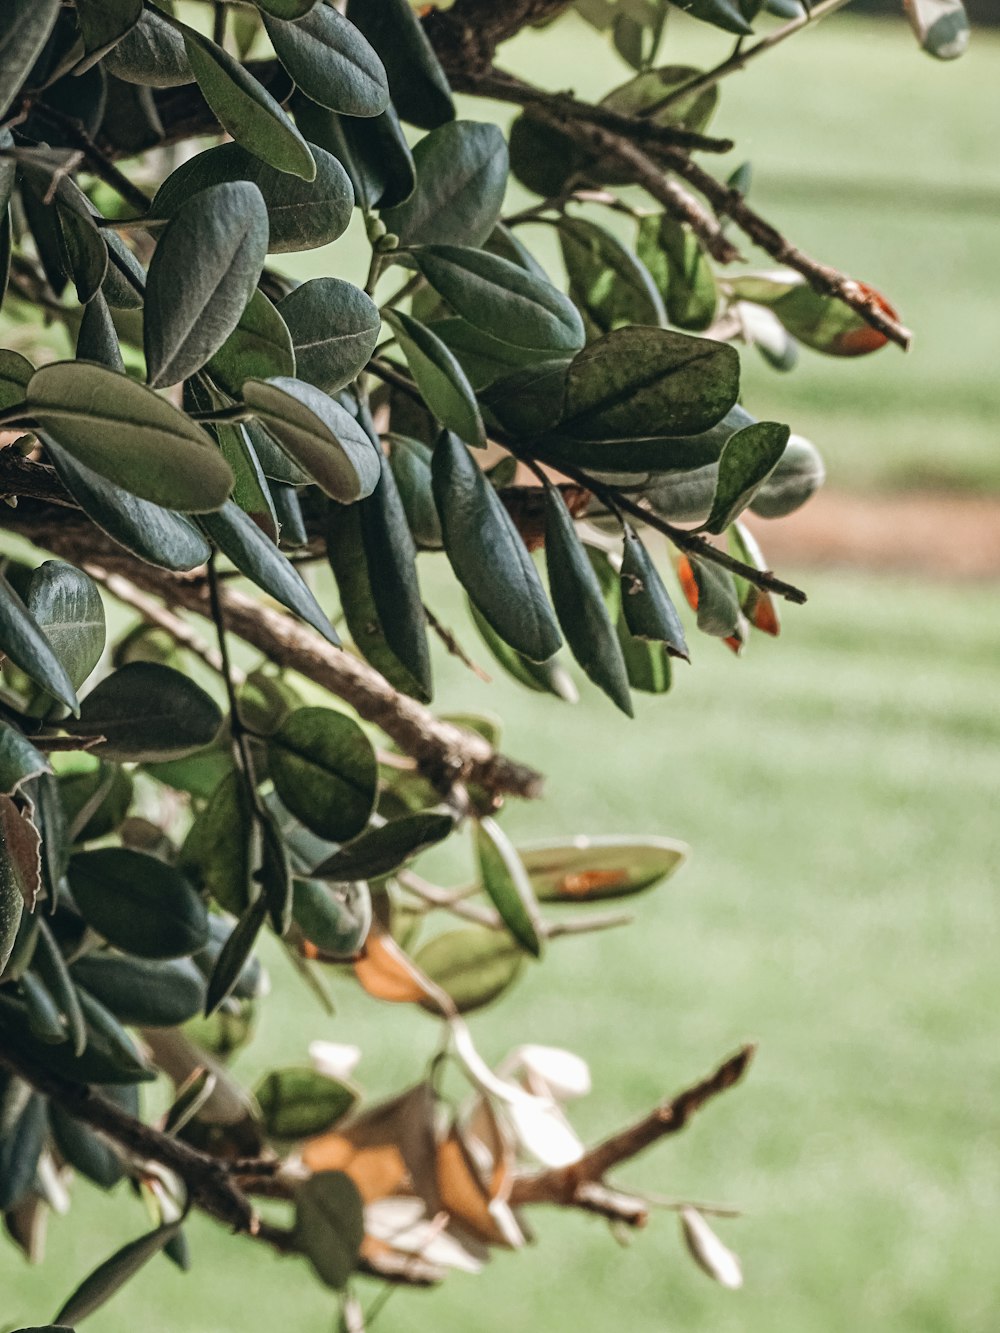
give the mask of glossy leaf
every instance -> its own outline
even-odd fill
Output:
[[[0,722],[0,795],[12,796],[24,782],[41,774],[51,772],[48,760],[20,731],[5,722]]]
[[[455,112],[448,83],[435,53],[409,0],[349,0],[346,14],[379,54],[384,66],[394,106],[403,119],[423,129],[433,129],[454,117]]]
[[[0,651],[35,683],[75,713],[80,711],[72,681],[42,630],[4,576],[0,572]]]
[[[414,961],[421,971],[447,993],[460,1013],[467,1013],[487,1005],[506,991],[520,975],[524,965],[524,953],[515,941],[504,932],[477,925],[468,925],[439,934],[417,952]],[[426,1001],[424,1006],[436,1013],[437,1009]]]
[[[475,833],[476,849],[482,886],[520,947],[537,958],[541,955],[542,943],[538,910],[531,882],[516,850],[494,820],[486,818],[477,822]]]
[[[374,809],[377,780],[377,766],[373,748],[359,725],[346,715],[324,708],[304,708],[291,715],[268,741],[269,771],[281,801],[318,836],[342,842],[360,833]]]
[[[293,102],[297,122],[310,141],[327,150],[341,162],[351,181],[358,206],[365,211],[395,206],[408,198],[414,189],[415,177],[413,157],[397,116],[391,106],[379,116],[364,118],[342,116],[311,101],[297,92]]]
[[[290,331],[296,359],[296,375],[303,380],[329,394],[346,386],[363,370],[373,352],[380,333],[381,319],[377,306],[367,294],[349,282],[333,277],[311,279],[292,290],[279,305],[279,312]]]
[[[574,656],[590,679],[629,717],[633,714],[626,670],[620,646],[596,575],[577,534],[574,523],[557,488],[546,486],[546,531],[545,548],[550,594],[564,635]]]
[[[318,1277],[328,1286],[339,1290],[345,1286],[357,1262],[364,1233],[363,1206],[357,1188],[347,1175],[339,1171],[316,1171],[295,1192],[295,1234],[297,1245],[310,1261]]]
[[[80,1285],[55,1316],[56,1324],[71,1324],[81,1321],[100,1308],[179,1232],[180,1221],[157,1228],[122,1247],[93,1271]]]
[[[416,144],[413,155],[418,180],[414,191],[406,201],[381,212],[384,223],[406,246],[427,244],[480,245],[487,238],[499,218],[505,193],[508,169],[507,145],[498,127],[489,124],[456,119],[433,130]]]
[[[711,512],[704,526],[707,531],[717,533],[723,532],[750,503],[776,467],[784,452],[789,439],[789,427],[770,422],[757,422],[734,434],[727,442],[720,456],[716,491]]]
[[[268,1136],[286,1140],[295,1140],[317,1135],[329,1130],[346,1116],[357,1103],[359,1095],[356,1089],[337,1079],[328,1077],[308,1067],[289,1067],[270,1072],[254,1089],[254,1095],[262,1113],[265,1131]]]
[[[592,329],[601,334],[628,324],[662,325],[666,323],[666,311],[658,290],[641,257],[637,258],[608,231],[594,223],[581,218],[561,217],[557,225],[560,246],[569,281],[569,293]]]
[[[718,299],[715,279],[710,263],[696,237],[677,220],[664,214],[643,217],[639,225],[637,253],[663,299],[670,322],[683,329],[698,331],[706,329],[714,320]]]
[[[226,51],[195,30],[172,19],[173,25],[181,31],[189,63],[207,103],[221,124],[241,146],[276,169],[310,182],[317,176],[317,165],[307,143],[280,105],[246,69]]]
[[[399,818],[367,830],[314,869],[313,874],[316,878],[340,882],[361,879],[376,879],[392,873],[421,852],[445,839],[454,830],[454,818],[450,814],[433,811],[422,811]]]
[[[233,480],[231,471],[206,433],[173,405],[133,379],[88,362],[57,362],[36,370],[26,390],[31,415],[72,459],[137,498],[168,508],[200,513],[220,507],[227,497]]]
[[[546,355],[574,351],[583,345],[585,337],[581,319],[571,301],[551,285],[507,259],[470,247],[435,244],[419,247],[412,256],[418,268],[431,287],[468,323],[501,341]]]
[[[196,683],[172,668],[149,662],[133,662],[122,667],[102,680],[83,702],[79,719],[66,727],[83,736],[104,736],[104,742],[93,750],[95,754],[123,761],[160,761],[187,755],[211,743],[219,731],[222,720],[217,704]]]
[[[178,866],[198,888],[209,893],[220,906],[234,915],[240,915],[249,903],[252,859],[253,810],[243,774],[234,770],[222,779],[195,820],[181,850]]]
[[[268,380],[250,380],[244,386],[244,400],[287,454],[330,496],[344,504],[349,504],[371,493],[380,475],[379,457],[367,434],[346,409],[313,386],[296,379],[276,377]]]
[[[219,183],[244,181],[255,185],[264,199],[269,223],[268,250],[272,253],[298,252],[327,244],[342,236],[350,220],[354,199],[350,180],[339,160],[323,148],[309,145],[316,164],[316,176],[309,181],[269,165],[237,143],[224,143],[194,156],[176,168],[160,187],[150,208],[155,217],[171,217],[193,194]]]
[[[389,92],[385,69],[375,52],[354,24],[329,5],[321,2],[296,22],[287,22],[264,14],[264,24],[278,58],[302,92],[320,106],[351,116],[371,117],[384,112],[389,104]]]
[[[385,318],[395,334],[398,343],[405,356],[411,373],[429,409],[443,427],[453,432],[468,443],[477,447],[486,447],[486,435],[475,394],[461,366],[447,346],[439,339],[432,329],[402,311],[387,311]]]
[[[230,500],[218,513],[202,517],[202,525],[211,539],[235,566],[256,585],[315,629],[334,645],[339,645],[339,638],[296,568],[250,517]]]
[[[621,570],[621,604],[625,622],[631,634],[639,639],[662,642],[671,655],[690,660],[689,652],[682,623],[656,567],[641,540],[631,528],[626,526],[624,533],[624,549]]]
[[[436,444],[432,466],[433,487],[447,555],[458,579],[481,614],[506,643],[533,661],[544,661],[553,656],[561,642],[556,623],[530,555],[505,508],[463,443],[446,432]]]
[[[119,847],[77,853],[70,862],[69,881],[74,900],[89,924],[110,943],[141,958],[162,959],[179,958],[202,948],[207,939],[207,916],[204,905],[188,881],[175,868],[153,856]]]
[[[27,590],[26,605],[59,659],[75,689],[84,683],[96,666],[104,650],[106,634],[104,606],[97,586],[89,576],[64,561],[48,560],[34,570]]]

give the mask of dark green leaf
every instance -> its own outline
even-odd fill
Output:
[[[31,1033],[24,1005],[9,998],[9,992],[0,992],[0,1031],[5,1045],[60,1077],[82,1083],[131,1084],[155,1080],[156,1073],[144,1060],[121,1026],[94,1000],[81,990],[79,996],[87,1027],[87,1044],[82,1056],[76,1056],[69,1042],[51,1045],[39,1042]]]
[[[24,782],[33,777],[52,772],[45,756],[33,746],[21,732],[5,722],[0,722],[0,795],[12,796]]]
[[[585,334],[578,312],[566,296],[519,265],[491,253],[466,247],[437,244],[419,247],[412,256],[429,285],[469,324],[496,339],[544,354],[574,351],[584,345]]]
[[[455,112],[447,80],[414,9],[408,0],[348,0],[347,15],[372,45],[383,61],[394,106],[403,119],[423,129],[433,129],[454,117]]]
[[[616,624],[616,629],[624,660],[630,686],[633,690],[647,693],[660,694],[669,691],[672,683],[672,671],[669,652],[664,642],[654,640],[642,639],[634,636],[629,629],[623,613],[619,613]]]
[[[624,533],[624,551],[621,569],[621,604],[625,621],[631,634],[640,639],[663,642],[670,654],[689,661],[689,653],[681,621],[653,561],[640,539],[630,527],[626,526]]]
[[[261,884],[261,900],[269,913],[273,930],[279,937],[287,934],[292,918],[293,887],[290,850],[275,817],[267,817],[260,822],[261,844],[261,863],[255,877]]]
[[[617,636],[606,607],[598,579],[577,534],[573,520],[558,489],[547,485],[545,550],[550,592],[560,625],[574,656],[585,672],[628,717],[633,715],[626,669]]]
[[[727,638],[736,633],[740,622],[740,610],[738,594],[733,575],[713,562],[688,557],[697,590],[697,624],[701,631],[714,637]]]
[[[79,719],[68,728],[85,736],[102,735],[106,740],[93,751],[103,756],[124,761],[156,761],[182,757],[210,744],[218,733],[222,720],[218,707],[200,686],[177,671],[155,663],[135,662],[123,666],[100,682],[84,701]]]
[[[297,570],[251,518],[230,500],[217,514],[203,516],[201,522],[210,538],[236,567],[255,584],[314,628],[333,644],[339,644],[339,638]]]
[[[574,682],[560,661],[555,656],[543,662],[535,662],[518,653],[501,639],[470,601],[468,607],[472,619],[487,648],[498,663],[512,678],[533,691],[548,692],[569,703],[578,703],[579,696]]]
[[[77,20],[88,55],[103,54],[136,25],[143,11],[142,0],[77,0]]]
[[[639,227],[637,253],[665,301],[667,314],[672,324],[696,331],[706,329],[714,319],[718,300],[715,278],[709,261],[696,237],[677,220],[664,214],[642,217]]]
[[[440,549],[442,545],[441,527],[434,501],[431,478],[432,450],[421,441],[396,434],[389,436],[391,447],[389,461],[409,528],[419,549]]]
[[[328,1131],[348,1114],[359,1100],[357,1090],[335,1078],[331,1078],[308,1067],[290,1067],[273,1071],[257,1084],[253,1092],[264,1118],[264,1129],[268,1136],[289,1140],[307,1138]]]
[[[297,379],[277,377],[267,380],[249,380],[244,386],[244,401],[257,415],[282,448],[328,495],[344,504],[349,504],[371,493],[380,475],[379,456],[367,434],[347,410],[316,388]]]
[[[106,299],[102,293],[98,291],[85,307],[80,325],[76,347],[76,359],[93,361],[117,372],[124,372],[125,368],[120,349],[118,337]]]
[[[229,394],[238,396],[246,379],[283,375],[295,376],[296,362],[290,333],[277,309],[259,289],[254,289],[234,329],[208,363],[207,368],[213,379]]]
[[[252,521],[262,535],[274,542],[278,540],[279,528],[270,487],[245,423],[218,423],[213,428],[219,443],[220,450],[233,471],[235,479],[231,503]],[[216,518],[216,514],[205,516],[210,520]]]
[[[75,713],[80,711],[72,681],[46,637],[4,576],[0,572],[0,651],[33,681]]]
[[[302,92],[319,105],[346,115],[368,117],[383,113],[389,104],[389,90],[384,67],[375,52],[354,24],[329,5],[320,3],[295,23],[264,15],[264,24],[279,59]]]
[[[358,724],[345,715],[329,709],[310,707],[294,712],[268,741],[269,771],[280,799],[306,826],[321,837],[343,842],[359,833],[365,826],[374,807],[377,784],[377,764],[372,746]]]
[[[102,1189],[111,1189],[124,1178],[125,1173],[121,1157],[104,1138],[70,1115],[54,1102],[49,1104],[49,1115],[54,1139],[60,1155],[73,1168]]]
[[[961,56],[968,47],[970,35],[970,25],[962,0],[907,0],[905,8],[915,35],[922,48],[937,59],[948,60]]]
[[[596,837],[582,835],[569,840],[556,840],[530,844],[518,850],[538,899],[548,902],[589,902],[621,897],[644,891],[673,874],[686,860],[690,849],[683,843],[660,837],[636,838],[616,835]]]
[[[0,117],[5,116],[42,49],[60,13],[60,0],[7,0],[0,30]]]
[[[541,924],[534,893],[526,871],[515,848],[494,820],[486,818],[477,822],[475,833],[477,855],[482,886],[497,909],[501,918],[521,948],[538,958],[542,954]]]
[[[69,883],[75,902],[88,923],[113,945],[141,958],[166,959],[183,957],[203,947],[207,938],[207,917],[204,905],[186,878],[175,868],[150,855],[123,848],[104,848],[75,854],[70,862]]]
[[[249,960],[266,916],[267,908],[264,897],[262,896],[249,905],[224,943],[216,959],[208,984],[205,1001],[205,1014],[210,1016],[235,989]]]
[[[58,1011],[64,1027],[64,1037],[70,1041],[73,1052],[78,1057],[83,1055],[88,1040],[85,1016],[81,999],[69,971],[63,954],[47,922],[40,919],[38,940],[32,964],[44,982]],[[65,864],[61,873],[65,874]],[[68,866],[68,854],[65,859]]]
[[[431,329],[404,312],[389,310],[384,317],[393,330],[415,381],[428,407],[443,427],[453,431],[462,439],[477,447],[486,447],[486,435],[474,392],[461,366],[448,348]]]
[[[187,57],[183,38],[156,9],[146,8],[142,12],[138,22],[105,57],[104,66],[116,78],[132,83],[165,89],[194,82],[194,75]]]
[[[372,923],[372,897],[367,883],[338,881],[331,884],[320,880],[299,878],[294,881],[292,916],[303,937],[326,955],[346,959],[354,957],[363,947]]]
[[[607,230],[585,219],[562,217],[557,224],[561,249],[570,284],[570,295],[583,313],[591,328],[600,334],[628,324],[662,325],[666,323],[666,312],[655,283],[644,265]]]
[[[46,1104],[41,1096],[31,1092],[15,1121],[0,1138],[0,1212],[4,1212],[18,1204],[33,1186],[47,1130]]]
[[[34,372],[34,368],[28,360],[18,353],[7,349],[0,349],[0,410],[21,404],[25,398],[27,386]]]
[[[508,170],[508,152],[503,135],[495,125],[461,120],[446,123],[425,136],[417,145],[413,153],[417,174],[417,187],[405,202],[384,210],[381,217],[390,231],[398,235],[403,246],[431,244],[481,245],[498,221],[505,193]]]
[[[97,586],[89,576],[64,561],[48,560],[34,570],[27,590],[26,605],[44,634],[75,688],[83,684],[96,666],[104,650],[106,627],[103,603]]]
[[[737,0],[670,0],[695,18],[739,36],[752,35],[753,29],[744,17]]]
[[[770,518],[783,517],[799,508],[808,501],[825,480],[825,469],[822,458],[814,446],[801,436],[791,436],[776,466],[751,501],[750,507],[759,517]]]
[[[467,1013],[491,1003],[510,987],[523,969],[525,958],[523,950],[507,933],[479,925],[468,925],[440,934],[419,949],[414,958],[415,965],[448,994],[460,1013]],[[436,1014],[440,1011],[429,1000],[423,1006]]]
[[[197,888],[209,893],[220,906],[234,915],[241,915],[249,901],[252,865],[251,854],[253,815],[249,792],[242,773],[234,770],[221,780],[191,827],[180,854],[179,866]]]
[[[0,848],[0,975],[4,972],[11,957],[21,922],[24,904],[19,873],[5,842]]]
[[[101,1307],[177,1234],[181,1222],[176,1222],[161,1226],[124,1246],[95,1269],[80,1285],[55,1316],[56,1324],[71,1324],[81,1321]]]
[[[94,768],[62,775],[59,779],[59,795],[63,806],[66,821],[75,842],[85,842],[104,837],[118,829],[126,818],[134,793],[134,785],[130,774],[118,765],[100,762]]]
[[[361,879],[375,879],[393,873],[410,859],[449,836],[456,824],[452,815],[433,811],[422,811],[393,820],[376,828],[370,828],[314,869],[313,874],[318,878],[339,882]]]
[[[456,575],[483,616],[505,642],[533,661],[544,661],[554,655],[561,642],[556,624],[534,565],[510,516],[463,443],[446,432],[436,444],[433,460],[433,486],[447,555]]]
[[[408,198],[414,189],[415,175],[413,157],[394,110],[391,106],[379,116],[368,118],[345,117],[318,105],[297,92],[293,103],[298,124],[310,141],[331,153],[341,162],[350,179],[358,206],[365,211],[393,206]]]
[[[258,8],[266,13],[278,18],[288,20],[295,20],[301,18],[310,12],[316,4],[318,0],[254,0]]]
[[[266,259],[268,232],[267,212],[260,191],[251,182],[235,181],[212,186],[193,195],[178,209],[158,241],[148,272],[144,326],[144,340],[149,384],[157,388],[176,383],[200,369],[224,344],[237,327],[253,293]]]
[[[322,147],[310,146],[317,168],[315,178],[308,181],[269,165],[237,143],[226,143],[200,153],[179,166],[161,185],[151,206],[152,215],[170,218],[191,195],[210,186],[226,182],[246,181],[256,185],[263,197],[268,214],[269,229],[268,250],[273,253],[302,251],[331,243],[344,233],[350,220],[354,199],[350,180],[338,159]]]
[[[290,331],[295,354],[298,377],[329,394],[349,384],[363,369],[373,352],[379,336],[381,319],[378,308],[368,295],[352,284],[338,278],[324,277],[305,282],[288,294],[280,304],[279,311]]]
[[[27,387],[27,400],[31,415],[74,460],[142,500],[182,511],[201,512],[219,507],[227,497],[233,482],[232,472],[207,434],[174,406],[148,388],[107,368],[86,362],[58,362],[37,369]]]
[[[164,961],[151,961],[109,953],[93,953],[76,960],[71,969],[72,978],[107,1008],[123,1024],[145,1027],[173,1027],[185,1022],[201,1010],[205,996],[205,983],[201,972],[189,958]]]
[[[789,427],[771,422],[757,422],[734,434],[726,444],[720,456],[717,487],[711,513],[704,527],[708,532],[721,533],[745,509],[777,466],[789,439]]]
[[[219,121],[237,143],[278,170],[312,181],[317,176],[317,166],[308,145],[280,105],[238,61],[206,37],[176,20],[171,21],[182,33],[189,63],[207,103]]]
[[[108,252],[108,270],[102,289],[105,300],[112,308],[129,309],[140,309],[143,303],[145,286],[145,270],[121,238],[109,229],[105,229],[104,237]]]
[[[67,1032],[64,1021],[48,989],[35,973],[29,970],[20,977],[20,994],[25,1004],[30,1030],[41,1041],[52,1044],[62,1043],[67,1040]]]
[[[362,1199],[350,1177],[339,1171],[323,1171],[315,1173],[298,1187],[295,1193],[295,1234],[297,1245],[310,1261],[316,1273],[326,1285],[339,1290],[345,1286],[356,1265],[364,1232]]]
[[[66,204],[64,196],[69,182],[63,182],[55,201],[55,213],[67,269],[74,282],[80,303],[87,303],[99,291],[106,277],[109,262],[107,246],[101,231],[96,227],[88,208],[77,209]]]

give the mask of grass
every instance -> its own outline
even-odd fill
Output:
[[[506,747],[551,775],[547,802],[509,809],[503,820],[516,837],[579,831],[666,832],[691,841],[696,856],[678,878],[635,905],[640,924],[622,933],[560,942],[502,1006],[473,1020],[477,1040],[490,1060],[521,1040],[569,1046],[591,1061],[596,1089],[577,1115],[580,1131],[595,1137],[699,1075],[746,1037],[762,1043],[753,1075],[679,1139],[634,1166],[632,1181],[673,1195],[735,1201],[747,1216],[718,1227],[744,1257],[748,1286],[739,1296],[714,1287],[682,1255],[672,1216],[662,1215],[623,1253],[600,1224],[578,1217],[537,1216],[540,1245],[519,1256],[501,1256],[479,1279],[457,1277],[435,1295],[396,1294],[380,1320],[385,1333],[430,1333],[475,1322],[481,1333],[529,1327],[605,1330],[626,1320],[633,1331],[714,1329],[714,1333],[838,1333],[847,1327],[890,1333],[986,1333],[994,1327],[1000,1284],[990,1245],[1000,1164],[995,1132],[995,883],[1000,840],[994,797],[1000,778],[1000,722],[983,701],[996,695],[995,636],[979,590],[830,576],[809,579],[810,607],[789,614],[782,642],[757,642],[742,663],[704,639],[669,700],[644,701],[630,731],[592,691],[571,711],[501,682],[486,688],[448,660],[439,663],[440,695],[453,708],[493,709],[507,717]],[[95,1333],[207,1333],[332,1327],[332,1305],[296,1262],[277,1262],[199,1222],[191,1227],[196,1269],[188,1281],[159,1260],[87,1326]],[[359,1042],[366,1053],[358,1074],[373,1095],[418,1075],[434,1044],[434,1027],[423,1015],[380,1009],[347,985],[337,986],[338,1017],[325,1020],[294,979],[276,967],[277,994],[241,1070],[250,1077],[271,1061],[300,1059],[312,1037]],[[46,1266],[25,1271],[9,1248],[0,1253],[0,1320],[29,1323],[53,1312],[57,1297],[115,1245],[145,1225],[138,1209],[79,1187],[72,1219],[55,1219]],[[451,624],[463,623],[451,586],[432,566],[429,591]]]

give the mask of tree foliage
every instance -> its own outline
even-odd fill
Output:
[[[628,1226],[645,1220],[647,1202],[610,1187],[605,1177],[742,1077],[752,1050],[590,1150],[580,1142],[562,1107],[590,1088],[586,1064],[568,1053],[523,1045],[496,1071],[478,1056],[463,1015],[499,998],[564,935],[621,923],[589,906],[649,890],[681,866],[687,849],[667,837],[581,836],[516,847],[502,826],[504,800],[538,796],[540,776],[500,752],[492,720],[435,713],[429,635],[469,659],[423,601],[418,553],[444,550],[489,658],[526,688],[574,700],[573,662],[627,716],[634,692],[666,693],[674,662],[694,656],[692,627],[742,653],[755,632],[779,633],[778,601],[805,595],[772,573],[742,515],[785,516],[806,502],[823,480],[818,452],[783,423],[756,420],[740,395],[740,345],[789,370],[802,346],[835,356],[863,355],[909,335],[882,295],[802,253],[748,205],[749,168],[722,182],[699,161],[732,146],[709,133],[724,77],[796,32],[809,16],[796,0],[701,0],[681,7],[740,42],[716,68],[681,64],[667,36],[668,0],[577,0],[579,15],[606,33],[633,73],[593,103],[532,87],[502,70],[502,43],[527,24],[559,20],[567,0],[466,0],[419,17],[406,0],[256,0],[255,6],[115,0],[10,0],[0,20],[0,252],[7,348],[0,351],[0,492],[6,500],[0,599],[0,1205],[12,1242],[40,1258],[45,1216],[74,1172],[129,1206],[127,1179],[158,1220],[68,1293],[53,1324],[79,1323],[160,1253],[186,1268],[185,1220],[192,1209],[310,1264],[318,1280],[342,1294],[344,1327],[360,1328],[355,1275],[426,1284],[525,1242],[524,1211],[536,1203],[576,1207]],[[226,1070],[267,991],[255,948],[263,931],[274,933],[321,1004],[328,969],[350,977],[375,1000],[421,1006],[437,1020],[469,1095],[453,1100],[434,1062],[425,1081],[373,1106],[352,1081],[352,1048],[318,1044],[312,1067],[277,1068],[247,1091]],[[371,250],[367,276],[290,279],[274,257],[330,245],[358,211]],[[961,53],[968,32],[959,0],[907,0],[921,46],[943,59]],[[681,1207],[682,1235],[695,1260],[723,1285],[739,1286],[740,1266],[695,1207]],[[461,891],[430,883],[412,867],[423,851],[453,838],[469,840],[476,879]],[[516,104],[508,134],[453,91]],[[174,1087],[166,1119],[151,1120],[141,1087],[160,1078]],[[780,267],[742,268],[733,228]],[[328,561],[339,605],[323,606],[309,571]],[[127,607],[133,623],[108,643],[106,599]],[[256,1195],[284,1201],[284,1224],[260,1218]],[[261,660],[247,675],[229,653],[234,637]],[[664,537],[675,568],[665,576],[655,543]]]

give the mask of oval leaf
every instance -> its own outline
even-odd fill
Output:
[[[278,58],[302,92],[318,105],[352,116],[372,117],[384,112],[389,104],[389,89],[384,67],[375,52],[355,25],[326,3],[319,3],[295,23],[264,14],[264,24]]]
[[[151,662],[131,662],[120,668],[100,682],[84,701],[79,718],[66,728],[84,736],[104,736],[104,742],[95,748],[95,752],[109,758],[125,761],[159,761],[183,757],[212,743],[222,723],[221,711],[200,686],[174,669]]]
[[[341,279],[325,277],[305,282],[288,294],[280,304],[279,311],[290,331],[295,354],[297,377],[329,394],[346,386],[363,370],[374,350],[381,328],[381,316],[373,300],[359,288]]]
[[[373,748],[359,725],[346,715],[322,708],[306,708],[295,711],[268,740],[269,771],[282,802],[318,836],[344,842],[364,829],[374,807],[377,785],[377,764]]]
[[[460,1013],[466,1013],[485,1006],[502,994],[516,980],[524,965],[524,953],[517,943],[504,932],[477,925],[469,925],[438,935],[418,951],[414,960],[417,967],[448,994]],[[438,1008],[425,1000],[424,1006],[435,1014]]]
[[[389,310],[385,316],[405,356],[412,375],[428,407],[440,424],[470,444],[481,448],[486,446],[486,433],[473,389],[456,357],[431,329],[404,312]]]
[[[88,923],[110,943],[141,958],[166,959],[183,957],[203,947],[209,935],[205,906],[188,881],[176,869],[150,855],[123,848],[104,848],[76,854],[70,861],[69,882],[74,899]]]
[[[530,880],[516,850],[494,820],[486,818],[479,821],[476,827],[476,849],[482,886],[496,907],[502,919],[521,948],[539,958],[541,954],[542,942],[537,904]]]

